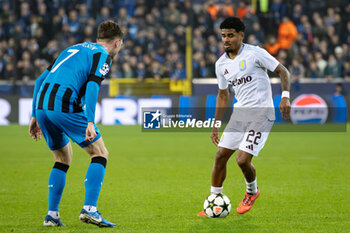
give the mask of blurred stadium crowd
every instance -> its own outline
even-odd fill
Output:
[[[293,1],[273,0],[252,0],[248,1],[228,0],[216,1],[174,0],[51,0],[0,0],[0,80],[22,80],[25,84],[30,80],[35,80],[40,74],[58,55],[66,46],[85,41],[95,41],[97,25],[106,19],[113,19],[121,25],[125,34],[124,47],[112,65],[109,78],[136,78],[141,81],[148,76],[157,79],[168,77],[175,79],[186,79],[185,59],[186,39],[186,26],[192,26],[193,66],[193,78],[215,77],[215,61],[224,52],[219,31],[219,25],[226,16],[236,16],[242,18],[246,25],[245,42],[264,47],[289,69],[295,82],[302,77],[331,79],[337,77],[350,79],[350,2],[337,0],[297,0]]]

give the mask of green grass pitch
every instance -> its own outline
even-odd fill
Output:
[[[27,127],[12,125],[0,127],[0,232],[163,232],[343,232],[350,232],[350,126],[347,133],[271,133],[265,147],[253,162],[257,170],[258,184],[261,194],[251,211],[243,215],[239,215],[234,211],[244,195],[245,189],[244,179],[233,157],[229,161],[227,178],[224,184],[224,192],[231,200],[232,210],[229,216],[223,219],[213,219],[195,216],[201,210],[205,197],[209,195],[211,171],[216,150],[210,141],[210,133],[151,133],[141,132],[140,126],[99,126],[110,154],[103,186],[98,204],[98,208],[106,219],[116,223],[117,227],[113,229],[100,229],[92,225],[82,224],[78,218],[84,199],[84,179],[90,160],[83,150],[74,145],[73,162],[68,172],[66,186],[60,206],[61,219],[68,226],[64,228],[44,228],[42,223],[47,211],[47,181],[53,163],[53,158],[43,139],[39,142],[35,142],[28,136]]]

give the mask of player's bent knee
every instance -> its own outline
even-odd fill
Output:
[[[97,156],[106,157],[104,158],[108,159],[109,153],[106,147],[104,147],[101,151],[100,155]]]
[[[107,149],[104,145],[102,147],[101,145],[100,154],[99,156],[105,157],[107,160],[108,158],[109,153]]]
[[[104,144],[102,138],[100,138],[100,139],[93,143],[83,148],[89,154],[91,158],[96,157],[103,157],[107,159],[109,154],[107,149]]]
[[[236,163],[237,161],[238,166],[242,167],[247,165],[247,161],[243,159],[236,158]]]
[[[55,157],[55,162],[57,162],[70,166],[71,162],[71,159],[67,158],[59,157]]]
[[[89,153],[91,158],[96,157],[103,157],[107,159],[108,159],[109,152],[108,151],[105,147],[103,148],[99,148],[95,150],[91,151],[91,153]]]
[[[222,162],[220,161],[225,162],[226,160],[226,163],[228,159],[229,159],[233,152],[225,150],[226,149],[220,148],[219,149],[216,153],[215,160],[218,162]]]
[[[72,151],[71,145],[70,143],[68,144],[62,148],[57,150],[52,150],[52,152],[54,156],[55,162],[58,162],[69,166],[71,164],[73,152]]]
[[[217,152],[215,156],[215,160],[217,161],[221,161],[228,160],[229,157],[226,155],[222,153],[218,152]]]
[[[249,165],[251,161],[251,160],[250,156],[246,156],[241,154],[237,154],[236,159],[237,164],[241,167],[248,166],[249,166]]]

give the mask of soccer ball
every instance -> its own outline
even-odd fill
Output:
[[[231,209],[231,204],[229,199],[226,195],[222,194],[212,194],[208,196],[204,202],[204,210],[206,214],[209,218],[215,218],[219,217],[221,218],[226,217],[229,213]]]

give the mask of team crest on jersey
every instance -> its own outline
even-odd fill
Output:
[[[101,74],[105,76],[109,71],[110,68],[108,64],[106,63],[105,62],[100,70],[99,70]]]
[[[240,62],[239,65],[241,71],[244,71],[246,68],[246,61],[244,60]]]

